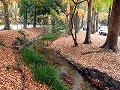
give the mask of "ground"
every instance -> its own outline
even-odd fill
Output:
[[[111,50],[107,52],[97,52],[101,50],[101,48],[99,48],[105,41],[106,40],[106,36],[95,35],[91,35],[91,38],[93,43],[91,44],[85,45],[87,44],[82,44],[84,40],[85,36],[85,32],[81,32],[79,33],[78,34],[78,47],[73,47],[73,41],[71,36],[67,37],[63,37],[58,39],[53,42],[52,43],[49,47],[50,48],[51,48],[56,51],[59,51],[63,56],[71,58],[75,62],[81,64],[83,66],[91,68],[98,69],[99,71],[107,73],[109,75],[115,79],[120,81],[120,52],[117,53],[117,54],[111,51]],[[119,39],[118,45],[120,48],[120,37]]]
[[[53,49],[56,51],[60,51],[62,55],[66,56],[70,58],[76,62],[86,67],[98,69],[100,71],[108,73],[111,76],[116,79],[120,81],[120,52],[117,53],[117,54],[111,51],[98,53],[94,52],[101,50],[99,47],[105,42],[106,36],[94,35],[92,35],[92,39],[93,43],[88,45],[82,44],[84,40],[85,34],[84,32],[80,32],[79,34],[78,32],[78,47],[73,47],[73,41],[71,36],[67,37],[62,37],[52,42],[52,44],[48,47]],[[19,75],[21,75],[16,69],[16,61],[18,54],[15,54],[11,45],[16,39],[14,39],[20,35],[17,31],[13,30],[3,30],[5,31],[0,31],[0,41],[2,41],[5,46],[0,46],[0,61],[0,90],[21,90],[22,86],[21,76]],[[28,67],[24,65],[21,66],[21,67],[25,76],[25,80],[24,84],[25,90],[48,90],[48,87],[45,85],[39,84],[35,82],[32,80],[32,76]],[[31,28],[33,29],[28,29],[26,34],[28,39],[29,39],[34,37],[43,31],[42,29],[38,28]],[[118,44],[120,48],[120,37]],[[93,52],[94,53],[87,53],[89,52]]]
[[[15,68],[17,68],[16,64],[17,66],[16,60],[17,60],[19,56],[16,52],[15,54],[11,45],[16,39],[16,37],[20,36],[20,35],[17,31],[13,30],[2,30],[4,31],[0,31],[0,41],[2,41],[5,46],[0,46],[0,90],[21,90],[24,82],[24,86],[25,90],[48,90],[48,87],[45,85],[39,84],[35,82],[32,80],[32,76],[28,67],[24,65],[21,66],[22,69],[25,76],[25,80],[26,81],[22,82],[21,77],[20,71],[19,73],[17,69]],[[26,36],[27,34],[27,39],[33,38],[34,37],[40,33],[44,31],[43,30],[42,28],[34,28],[26,30],[27,31]]]

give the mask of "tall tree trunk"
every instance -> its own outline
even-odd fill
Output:
[[[108,26],[109,24],[111,13],[111,6],[109,7],[108,18]]]
[[[4,13],[5,17],[4,15],[5,19],[5,25],[4,30],[9,30],[10,28],[10,26],[9,15],[8,8],[8,4],[4,3],[3,6],[4,4]]]
[[[103,48],[108,50],[109,49],[114,50],[112,51],[117,52],[118,51],[117,40],[118,42],[118,37],[120,30],[120,0],[114,0],[113,3],[111,15],[109,24],[108,29],[108,33],[106,41],[103,45],[104,46],[100,46]]]
[[[34,22],[33,27],[36,27],[36,16],[37,18],[36,13],[36,5],[34,8]]]
[[[83,26],[84,22],[84,16],[83,14],[81,21],[80,30]]]
[[[70,6],[70,10],[69,21],[69,28],[68,35],[71,35],[71,30],[72,22],[74,21],[71,21],[73,10],[74,7],[72,6]],[[72,20],[73,20],[73,19],[72,18]]]
[[[92,0],[89,0],[88,3],[88,10],[87,23],[87,28],[85,40],[83,44],[88,44],[92,43],[91,38],[91,12],[92,4]]]
[[[66,27],[66,35],[69,35],[69,19],[67,18],[69,18],[67,14],[66,16],[66,21],[65,19]]]
[[[73,19],[77,6],[77,4],[75,4],[75,7],[71,7],[71,11],[70,15],[71,19],[70,17],[70,24],[72,25],[69,26],[70,32],[72,36],[74,43],[74,47],[78,46],[77,39],[77,35],[76,35],[77,33],[76,30],[74,34],[73,32]]]
[[[24,28],[27,28],[27,8],[24,14]]]
[[[73,22],[74,20],[74,24],[75,32],[78,33],[78,32],[80,28],[79,29],[80,19],[78,15],[78,11],[77,10],[76,15],[75,13],[73,20],[74,18]]]
[[[95,10],[93,8],[92,19],[92,32],[90,33],[94,34],[96,32],[95,29]]]
[[[98,27],[99,22],[98,17],[98,13],[97,11],[95,17],[96,15],[96,32],[98,32],[99,26]]]

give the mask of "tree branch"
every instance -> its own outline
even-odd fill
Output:
[[[72,0],[74,4],[78,4],[82,3],[86,1],[87,1],[89,0],[85,0],[78,2],[74,2],[76,1]]]

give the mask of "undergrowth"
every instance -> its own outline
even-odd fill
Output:
[[[56,37],[56,35],[52,33],[50,34],[44,34],[42,37],[43,40],[50,40]]]
[[[42,83],[43,84],[48,84],[46,85],[50,86],[51,89],[56,90],[69,90],[68,86],[66,86],[62,80],[61,81],[60,77],[58,73],[58,70],[54,67],[53,66],[49,66],[49,65],[45,63],[45,61],[44,57],[37,54],[34,50],[26,48],[22,48],[20,51],[22,58],[23,59],[24,59],[27,64],[31,69],[32,74],[33,72],[34,79],[38,82]]]

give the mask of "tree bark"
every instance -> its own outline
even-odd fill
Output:
[[[90,33],[94,34],[96,32],[95,29],[95,10],[93,8],[92,19],[92,32]]]
[[[74,28],[76,33],[78,33],[79,29],[80,29],[79,25],[80,23],[80,19],[78,15],[78,11],[77,10],[76,15],[75,13],[73,20],[74,18],[73,22],[74,20]]]
[[[108,26],[109,24],[111,13],[111,6],[109,7],[108,18]]]
[[[98,13],[97,11],[95,17],[96,15],[96,32],[98,32],[99,26],[98,27],[99,22],[98,17]]]
[[[84,23],[84,14],[81,19],[81,22],[80,29],[83,27]]]
[[[36,13],[36,5],[34,8],[34,22],[33,27],[36,27],[36,16],[37,18]]]
[[[9,30],[10,28],[10,26],[9,15],[8,8],[8,4],[4,3],[3,2],[4,8],[4,13],[5,21],[5,25],[4,30]]]
[[[92,4],[92,0],[89,0],[88,3],[88,13],[87,20],[88,18],[87,23],[87,28],[85,40],[83,43],[84,44],[88,44],[92,43],[91,38],[91,12]]]
[[[70,20],[70,24],[72,25],[69,26],[70,32],[72,36],[74,43],[74,47],[78,46],[77,39],[77,34],[76,30],[73,34],[73,19],[77,6],[77,5],[76,3],[74,7],[71,7]]]
[[[26,8],[24,15],[24,28],[27,28],[27,10]]]
[[[103,48],[108,50],[109,49],[114,50],[112,51],[117,52],[118,51],[117,40],[118,42],[118,37],[120,30],[120,0],[114,0],[113,3],[111,15],[109,24],[108,29],[108,33],[106,41],[103,45],[104,46],[100,46]]]
[[[66,27],[66,35],[69,35],[69,19],[67,18],[69,18],[67,14],[66,16],[66,21],[65,19]]]

